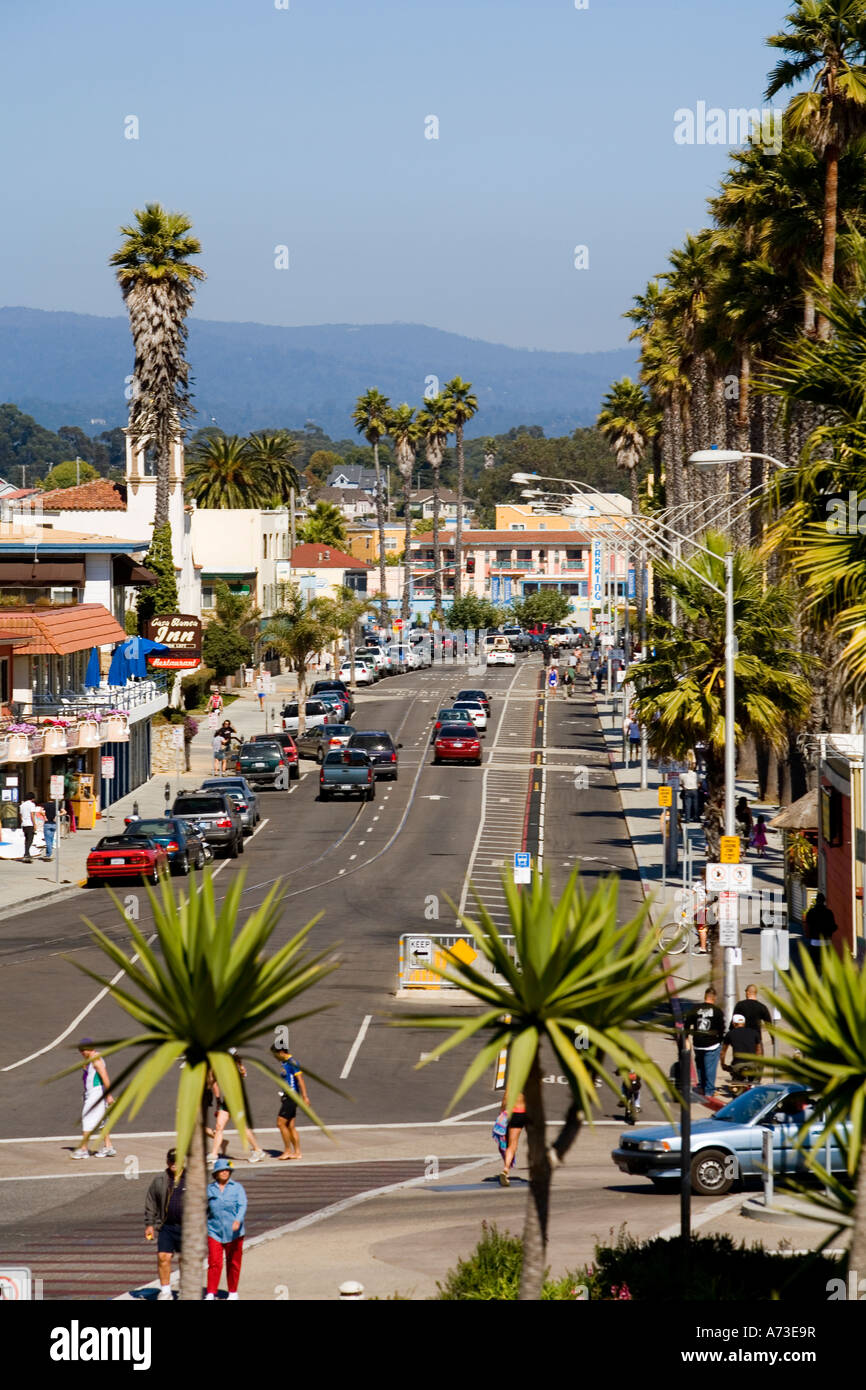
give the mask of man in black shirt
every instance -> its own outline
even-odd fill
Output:
[[[755,1029],[747,1026],[745,1018],[741,1013],[734,1012],[731,1021],[731,1026],[724,1038],[722,1048],[722,1067],[730,1073],[732,1081],[749,1085],[756,1079],[755,1072],[756,1063],[748,1059],[750,1055],[757,1052],[760,1045],[760,1035]],[[730,1048],[732,1059],[729,1066],[726,1060]]]
[[[710,986],[705,992],[703,1004],[696,1007],[685,1017],[684,1024],[686,1036],[692,1035],[699,1087],[706,1099],[714,1096],[716,1075],[724,1030],[724,1017],[716,1002],[716,991]]]
[[[757,999],[757,986],[752,984],[747,987],[745,999],[735,1004],[734,1014],[743,1016],[746,1026],[754,1030],[758,1036],[758,1044],[757,1051],[764,1053],[762,1029],[772,1023],[772,1017],[768,1008]]]
[[[160,1284],[158,1302],[171,1300],[171,1269],[172,1255],[177,1254],[180,1263],[185,1173],[177,1180],[176,1150],[171,1148],[166,1155],[166,1169],[152,1180],[146,1195],[145,1206],[145,1239],[153,1240],[156,1227],[158,1259],[158,1273]]]

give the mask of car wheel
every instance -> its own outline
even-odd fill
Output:
[[[319,795],[319,799],[323,802],[331,800],[331,794],[323,789],[321,789]]]
[[[375,783],[367,790],[366,798],[368,802],[372,802],[375,798]]]
[[[290,767],[290,780],[298,781],[300,774],[299,769],[299,765],[296,763]]]
[[[482,766],[482,759],[480,756],[477,760],[476,758],[474,765],[478,767]]]
[[[188,852],[185,852],[179,863],[178,871],[181,876],[187,876],[190,871],[190,861]]]
[[[245,850],[244,835],[243,830],[238,838],[237,844],[238,854],[243,854]]]
[[[433,761],[433,765],[440,765],[441,761],[439,756],[434,755]]]
[[[227,849],[227,857],[234,859],[238,857],[239,852],[237,839],[235,836]]]
[[[724,1151],[715,1149],[705,1149],[696,1154],[691,1161],[690,1171],[692,1188],[698,1194],[712,1196],[724,1195],[732,1188],[734,1179],[732,1169],[736,1168],[732,1156]]]
[[[149,876],[149,883],[154,887],[158,886],[160,877],[158,865],[154,864],[153,870]]]
[[[323,750],[321,747],[317,750],[316,757],[316,761],[318,765],[322,765],[324,761],[324,755]]]
[[[207,863],[207,857],[203,849],[201,850],[195,865],[196,871],[202,871]]]

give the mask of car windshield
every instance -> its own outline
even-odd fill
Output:
[[[365,754],[359,750],[351,749],[345,749],[341,751],[329,753],[325,759],[325,766],[367,766],[369,761]]]
[[[203,796],[187,796],[177,799],[174,809],[175,814],[184,815],[216,814],[225,812],[222,796]]]
[[[327,737],[351,737],[356,732],[353,726],[349,724],[336,724],[328,726],[324,732]]]
[[[440,737],[447,738],[475,738],[474,726],[469,724],[445,724],[440,731]]]
[[[483,711],[483,704],[477,700],[462,700],[455,703],[454,709],[465,710]]]
[[[124,834],[104,837],[98,842],[96,848],[100,850],[118,848],[127,849],[132,845],[139,848],[153,847],[153,842],[148,836],[140,834],[129,836]]]
[[[459,701],[471,702],[479,701],[483,702],[486,698],[485,692],[478,690],[464,690],[459,692],[456,698]]]
[[[129,827],[123,837],[125,841],[138,838],[161,837],[167,838],[178,834],[180,827],[174,820],[167,818],[162,820],[142,820]]]
[[[715,1119],[722,1122],[738,1124],[748,1124],[772,1101],[780,1101],[784,1093],[775,1087],[754,1086],[720,1109],[716,1114]]]
[[[370,748],[376,750],[391,747],[391,737],[386,733],[357,733],[352,736],[352,746],[358,748]]]
[[[241,749],[241,755],[257,753],[264,746],[267,750],[268,746],[277,750],[291,746],[291,738],[282,739],[276,736],[254,735],[249,742],[243,745]]]
[[[460,713],[452,706],[446,707],[440,710],[437,717],[439,721],[443,721],[447,719],[451,718]]]

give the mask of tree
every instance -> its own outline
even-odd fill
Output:
[[[135,1036],[99,1045],[103,1057],[134,1047],[138,1052],[113,1081],[112,1126],[126,1113],[132,1120],[171,1072],[176,1074],[175,1139],[178,1167],[186,1169],[180,1299],[201,1300],[201,1270],[206,1251],[207,1170],[205,1158],[206,1080],[212,1069],[231,1117],[246,1145],[248,1106],[246,1088],[229,1049],[242,1049],[246,1061],[277,1085],[279,1073],[250,1053],[250,1045],[262,1038],[283,1039],[292,1023],[319,1011],[316,1007],[285,1018],[281,1011],[328,976],[339,964],[325,952],[311,954],[305,946],[316,917],[270,956],[265,950],[281,919],[283,892],[280,879],[237,931],[243,900],[244,874],[237,876],[217,908],[211,873],[207,870],[188,895],[175,900],[171,882],[164,878],[159,894],[149,891],[157,942],[153,946],[132,920],[123,915],[124,932],[131,936],[136,953],[131,962],[121,945],[88,921],[94,943],[120,973],[109,978],[76,961],[77,967],[101,986],[140,1027]],[[300,1095],[297,1103],[318,1126],[325,1128]]]
[[[417,417],[419,435],[424,444],[426,458],[433,474],[433,515],[432,540],[434,555],[433,585],[434,589],[434,615],[442,615],[442,588],[441,555],[439,539],[440,489],[440,470],[448,435],[455,429],[452,402],[442,393],[425,399]]]
[[[38,480],[38,486],[44,490],[63,489],[75,486],[79,483],[85,483],[100,476],[97,470],[89,463],[82,459],[77,462],[73,459],[63,461],[50,470],[44,479]]]
[[[649,623],[647,659],[630,668],[626,678],[635,683],[634,709],[648,729],[649,744],[655,755],[682,758],[698,743],[706,745],[707,779],[710,801],[719,808],[723,802],[725,729],[725,554],[730,543],[724,536],[710,531],[702,540],[710,554],[694,553],[686,566],[657,562],[662,586],[677,599],[678,622],[653,614]],[[766,585],[763,563],[753,550],[737,550],[733,558],[734,626],[738,650],[735,659],[735,745],[751,736],[778,750],[786,743],[788,724],[802,724],[809,712],[811,688],[803,673],[804,659],[797,649],[791,623],[793,606],[789,587]],[[698,576],[706,577],[720,592],[713,592]]]
[[[407,567],[401,603],[401,616],[404,631],[409,622],[410,594],[409,559],[413,528],[411,509],[411,488],[418,441],[420,436],[414,410],[407,402],[390,411],[388,418],[388,434],[393,443],[397,467],[401,477],[403,497],[404,537],[404,562]]]
[[[190,453],[186,468],[186,492],[199,506],[217,509],[258,509],[268,506],[274,493],[276,481],[274,471],[266,467],[250,446],[247,440],[235,435],[214,434],[200,440]]]
[[[866,8],[861,0],[795,0],[795,7],[787,17],[788,30],[768,38],[767,44],[788,54],[771,72],[766,93],[767,100],[811,74],[812,87],[792,97],[785,114],[785,122],[793,136],[804,138],[823,159],[825,170],[821,280],[826,290],[834,284],[837,230],[839,160],[847,145],[866,130]],[[824,315],[818,315],[817,337],[822,340],[829,338],[830,324]]]
[[[358,398],[353,414],[353,420],[358,432],[363,434],[372,448],[376,482],[376,509],[379,544],[380,592],[382,596],[380,611],[380,622],[384,626],[387,621],[387,612],[385,564],[385,499],[379,459],[379,442],[388,431],[389,401],[379,390],[372,388]]]
[[[658,428],[659,420],[642,387],[625,377],[613,384],[605,397],[596,423],[605,439],[611,444],[618,468],[628,473],[633,513],[637,514],[640,510],[638,474],[646,453],[647,444]]]
[[[154,529],[151,545],[143,562],[145,567],[153,571],[158,577],[158,584],[140,587],[137,603],[137,609],[140,635],[144,634],[146,624],[152,617],[176,613],[178,609],[178,596],[176,574],[172,553],[171,528],[167,525]]]
[[[200,242],[190,234],[191,222],[184,214],[168,212],[155,202],[135,212],[136,224],[120,227],[124,242],[110,258],[128,311],[135,352],[129,427],[134,442],[149,441],[158,461],[154,529],[169,526],[169,474],[173,447],[191,410],[188,364],[184,358],[187,338],[186,318],[193,304],[193,282],[206,278],[204,272],[189,259],[201,253]]]
[[[519,1296],[522,1301],[540,1299],[546,1263],[552,1160],[561,1163],[587,1117],[600,1105],[595,1078],[619,1095],[622,1075],[636,1071],[663,1105],[667,1079],[632,1035],[654,1009],[666,1008],[665,971],[651,932],[645,931],[646,907],[622,927],[617,925],[618,880],[610,877],[587,896],[575,869],[558,901],[553,901],[548,876],[535,874],[531,887],[522,891],[503,873],[503,884],[514,941],[514,959],[476,893],[477,920],[462,914],[460,919],[488,966],[487,972],[455,960],[449,969],[433,968],[481,1004],[482,1010],[455,1025],[454,1017],[420,1015],[400,1020],[401,1025],[449,1030],[452,1035],[427,1055],[419,1067],[436,1060],[456,1046],[476,1036],[485,1041],[468,1068],[449,1105],[449,1111],[508,1046],[505,1106],[511,1112],[520,1092],[525,1093],[530,1180],[523,1235],[524,1257]],[[566,1124],[550,1152],[546,1137],[541,1058],[543,1048],[552,1052],[556,1071],[567,1078],[572,1097]]]
[[[542,623],[553,625],[563,622],[571,612],[571,600],[558,590],[545,588],[527,595],[521,600],[513,601],[511,609],[514,618],[524,629]]]
[[[306,599],[297,583],[287,583],[282,589],[280,609],[270,618],[262,636],[263,645],[274,649],[286,661],[297,676],[298,688],[298,733],[305,733],[305,711],[307,684],[307,664],[312,656],[322,651],[336,634],[332,609],[326,600],[319,598]]]
[[[249,640],[236,631],[227,628],[217,621],[212,621],[206,626],[202,640],[202,655],[204,663],[213,670],[218,681],[238,671],[240,667],[249,663],[251,658],[251,645]]]
[[[257,639],[261,628],[261,612],[252,593],[234,593],[224,581],[217,581],[215,587],[215,615],[217,622],[227,629],[235,631],[252,643]]]
[[[325,486],[334,469],[342,465],[344,461],[341,455],[333,451],[322,449],[318,449],[311,454],[305,471],[305,475],[311,487],[315,486],[320,488]]]
[[[289,504],[292,494],[300,492],[300,477],[295,461],[300,452],[300,446],[286,430],[277,432],[252,434],[247,441],[247,451],[251,459],[265,473],[270,489],[272,503],[281,507]]]
[[[471,383],[465,382],[457,375],[445,385],[444,394],[451,404],[451,411],[456,439],[457,469],[457,519],[455,529],[455,576],[454,597],[459,600],[462,587],[462,568],[461,545],[463,517],[465,474],[464,443],[464,427],[478,411],[478,402],[472,391]]]
[[[344,584],[337,587],[334,599],[321,600],[321,613],[326,624],[333,627],[336,640],[341,634],[347,637],[349,648],[349,662],[351,671],[350,684],[351,689],[356,689],[355,654],[355,629],[362,618],[375,611],[375,604],[371,598],[352,589]]]
[[[448,627],[452,630],[471,630],[490,629],[500,625],[504,617],[504,611],[487,600],[471,592],[457,598],[445,615]]]
[[[346,523],[343,514],[336,505],[326,502],[318,502],[307,514],[307,520],[298,531],[298,539],[303,542],[314,543],[341,548],[345,547],[347,540]]]

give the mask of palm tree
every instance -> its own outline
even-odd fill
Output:
[[[321,544],[341,548],[345,547],[347,541],[346,520],[339,507],[331,503],[319,501],[307,514],[307,519],[297,533],[301,542]]]
[[[307,695],[307,665],[312,656],[322,651],[336,634],[333,609],[324,598],[314,598],[307,600],[298,583],[287,583],[282,589],[280,609],[270,618],[261,638],[263,646],[273,648],[296,675],[298,687],[298,733],[305,733],[305,707]]]
[[[521,892],[506,874],[502,876],[517,956],[513,957],[481,900],[476,896],[477,918],[460,917],[488,970],[458,961],[436,972],[453,982],[484,1007],[456,1025],[453,1017],[418,1015],[400,1020],[401,1025],[449,1030],[452,1034],[418,1065],[435,1061],[456,1046],[478,1035],[485,1043],[468,1068],[450,1104],[449,1111],[494,1062],[503,1046],[509,1050],[505,1103],[510,1112],[521,1091],[525,1094],[530,1178],[523,1237],[524,1257],[519,1296],[522,1301],[540,1299],[546,1263],[552,1161],[562,1163],[584,1120],[600,1103],[595,1078],[619,1095],[621,1082],[614,1073],[637,1072],[665,1109],[666,1078],[632,1034],[642,1025],[637,1021],[665,1003],[665,970],[650,932],[645,932],[646,907],[622,927],[617,925],[618,880],[610,877],[587,896],[574,870],[559,901],[553,902],[548,876],[535,875],[531,887]],[[550,1152],[546,1138],[541,1059],[542,1046],[553,1051],[557,1071],[567,1078],[573,1098],[565,1127]]]
[[[640,510],[638,472],[646,453],[647,444],[659,427],[659,421],[642,387],[626,377],[614,383],[605,397],[596,424],[605,439],[611,444],[618,467],[628,474],[633,512],[636,516]]]
[[[419,436],[424,443],[425,455],[433,476],[434,612],[441,621],[442,615],[442,578],[440,560],[439,530],[440,494],[440,471],[448,436],[455,429],[452,404],[446,396],[440,393],[435,396],[425,398],[417,417]]]
[[[457,376],[445,384],[444,395],[450,402],[456,441],[457,475],[457,516],[454,541],[455,567],[454,597],[459,600],[462,584],[462,566],[461,543],[463,518],[465,471],[464,444],[464,427],[478,411],[478,400],[472,393],[472,385]]]
[[[393,443],[397,466],[402,481],[404,517],[404,558],[405,574],[401,608],[402,630],[405,635],[409,625],[410,593],[410,551],[412,536],[411,491],[417,446],[420,436],[414,410],[409,404],[404,403],[391,411],[388,418],[388,434]]]
[[[387,432],[389,401],[378,389],[372,388],[358,398],[353,414],[353,420],[358,432],[363,434],[372,448],[376,482],[376,509],[379,544],[380,596],[380,623],[384,627],[388,620],[388,608],[386,589],[385,500],[379,460],[379,442]]]
[[[178,1168],[186,1166],[180,1298],[186,1301],[201,1299],[201,1271],[206,1252],[205,1088],[208,1072],[212,1069],[232,1118],[246,1145],[248,1104],[245,1087],[229,1048],[243,1049],[246,1060],[278,1085],[279,1073],[249,1053],[248,1045],[320,1010],[313,1008],[285,1019],[280,1012],[338,967],[325,951],[311,956],[305,944],[317,917],[269,957],[264,953],[282,915],[282,890],[279,879],[260,906],[249,914],[238,932],[246,876],[238,875],[217,908],[211,872],[207,870],[198,884],[193,878],[189,894],[176,901],[170,881],[163,879],[159,895],[149,890],[157,941],[153,946],[113,898],[137,953],[131,962],[119,943],[88,921],[93,942],[120,973],[110,978],[78,962],[73,963],[107,992],[140,1026],[136,1035],[99,1044],[104,1057],[133,1047],[138,1052],[113,1081],[112,1127],[127,1113],[133,1120],[141,1107],[176,1067],[176,1141]],[[322,1127],[312,1110],[297,1097],[305,1112]]]
[[[133,377],[134,389],[130,404],[129,427],[134,442],[149,441],[156,455],[157,473],[154,526],[156,530],[169,526],[169,478],[172,450],[191,411],[188,364],[185,359],[187,336],[186,319],[193,303],[193,282],[205,279],[205,273],[188,259],[201,253],[200,241],[189,234],[192,224],[185,214],[168,212],[155,202],[135,212],[136,223],[119,229],[125,240],[110,259],[128,311],[135,352]]]
[[[267,506],[271,496],[273,483],[267,471],[249,450],[247,441],[235,435],[228,436],[220,434],[202,440],[190,454],[186,471],[186,494],[202,508],[257,509]]]
[[[841,956],[826,942],[822,945],[819,970],[810,958],[801,956],[801,968],[788,971],[785,994],[769,994],[784,1023],[770,1028],[785,1048],[785,1054],[774,1058],[772,1065],[776,1074],[801,1084],[823,1097],[819,1118],[825,1128],[812,1145],[813,1166],[820,1153],[823,1139],[850,1119],[852,1132],[846,1148],[848,1173],[855,1186],[848,1270],[862,1271],[866,1266],[866,1168],[864,1164],[863,1129],[866,1106],[866,973],[846,949]]]
[[[839,159],[848,144],[866,130],[866,10],[861,0],[795,0],[794,10],[787,16],[788,30],[767,38],[768,45],[789,55],[774,67],[767,86],[767,100],[811,74],[811,89],[792,97],[785,114],[786,125],[795,136],[804,138],[823,159],[825,169],[821,279],[826,290],[834,284],[837,230]],[[831,326],[825,315],[818,315],[817,337],[827,340]]]
[[[689,558],[690,567],[657,562],[661,583],[676,599],[679,615],[677,624],[655,614],[649,621],[648,648],[653,654],[629,670],[627,678],[636,684],[635,710],[647,727],[650,746],[657,755],[681,758],[699,742],[706,746],[708,788],[711,802],[720,808],[723,799],[725,728],[725,554],[730,544],[724,536],[710,531],[702,540],[710,554],[696,553]],[[804,660],[798,651],[791,622],[793,605],[788,587],[766,585],[763,564],[755,551],[737,550],[733,561],[734,619],[738,650],[735,660],[735,745],[752,736],[777,749],[785,744],[789,722],[802,725],[809,712],[811,688],[802,671]],[[713,592],[698,576],[708,579],[720,592]]]
[[[300,489],[300,476],[294,461],[300,451],[300,445],[287,431],[282,430],[271,433],[252,434],[247,442],[247,451],[252,461],[261,467],[271,481],[273,494],[279,506],[285,506]]]
[[[351,672],[350,685],[352,689],[356,689],[355,655],[355,629],[362,618],[375,611],[375,604],[372,599],[344,584],[336,588],[334,599],[322,599],[323,610],[327,623],[332,624],[336,634],[335,643],[341,635],[347,637],[349,649],[349,661]]]

